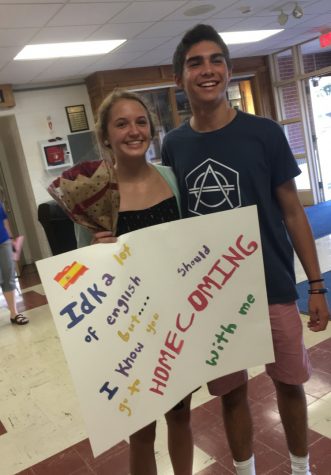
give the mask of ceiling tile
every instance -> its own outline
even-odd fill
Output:
[[[134,37],[142,32],[151,25],[153,25],[153,22],[141,22],[137,23],[130,23],[129,29],[127,23],[108,23],[105,25],[100,27],[91,35],[89,39],[94,40],[119,39],[124,39],[122,38],[130,39]]]
[[[275,8],[275,5],[280,5],[274,0],[254,0],[247,2],[235,2],[229,7],[225,8],[221,7],[213,16],[222,18],[233,17],[245,18],[263,16],[271,16],[274,14],[271,9]],[[250,7],[250,12],[246,13],[242,13],[241,7],[246,6]],[[280,4],[284,4],[284,1],[280,1]]]
[[[7,29],[0,29],[0,43],[1,47],[10,46],[22,46],[28,43],[31,38],[38,32],[38,28],[23,28],[19,29],[13,28]]]
[[[67,42],[82,41],[84,40],[99,27],[96,25],[84,25],[80,26],[47,27],[42,29],[34,36],[32,41],[29,42],[32,44],[48,43]]]
[[[93,64],[92,66],[87,68],[81,71],[85,74],[85,77],[94,73],[95,72],[99,71],[112,70],[124,68],[126,64],[137,57],[137,54],[129,52],[124,54],[119,55],[113,54],[115,55],[110,55],[106,58]]]
[[[98,25],[104,24],[108,21],[125,7],[125,2],[117,2],[113,3],[107,3],[71,4],[65,5],[57,15],[49,22],[49,26],[85,25],[93,24]]]
[[[330,0],[317,0],[319,1],[311,2],[299,2],[303,9],[304,15],[307,14],[317,14],[323,12],[327,12],[331,13],[331,4]]]
[[[209,5],[214,6],[214,10],[210,12],[200,14],[192,16],[185,15],[185,12],[191,9],[196,7],[200,7],[204,5],[204,3],[200,1],[192,0],[194,1],[190,1],[178,9],[173,13],[166,17],[166,21],[177,20],[192,20],[195,24],[199,23],[214,14],[215,12],[220,11],[220,4],[219,0],[211,0],[205,3]],[[229,6],[237,3],[237,0],[222,0],[221,4],[223,9]]]
[[[191,28],[196,24],[196,21],[189,20],[185,21],[171,21],[165,20],[163,21],[155,22],[152,26],[138,36],[141,38],[148,38],[161,37],[170,38],[176,35],[182,35],[186,31]]]
[[[272,18],[268,17],[256,17],[252,18],[245,18],[224,30],[224,29],[218,31],[244,31],[260,29],[272,29],[276,26],[273,26],[273,22]],[[279,29],[280,28],[279,24],[276,28]]]
[[[221,18],[217,18],[209,19],[207,23],[213,26],[218,32],[223,31],[227,31],[230,29],[236,30],[240,31],[239,25],[237,28],[237,24],[238,26],[242,20],[243,19],[239,18],[232,17],[230,18],[225,18],[227,19]]]
[[[132,2],[132,0],[68,0],[67,2],[68,4],[72,4],[93,3],[116,3],[120,2],[123,4]],[[154,0],[150,0],[152,1]]]
[[[21,49],[21,47],[19,46],[15,46],[11,47],[0,47],[0,58],[3,60],[7,61],[11,61],[18,53]]]
[[[67,78],[71,78],[80,74],[80,71],[90,66],[95,62],[95,58],[90,57],[88,58],[68,58],[56,60],[48,67],[38,74],[38,81],[47,81],[57,79],[63,80]]]
[[[9,4],[9,3],[18,5],[25,4],[53,4],[55,3],[60,4],[64,4],[68,1],[66,0],[19,0],[18,2],[9,0],[0,0],[0,4]]]
[[[165,43],[150,51],[146,55],[142,55],[132,61],[128,67],[142,67],[147,60],[149,65],[166,64],[172,64],[172,57],[175,50],[182,36],[178,36],[170,40],[165,41]]]
[[[142,55],[141,57],[133,59],[133,60],[126,63],[125,67],[128,68],[148,67],[152,66],[156,66],[161,64],[159,59],[158,59],[154,56],[150,56],[149,54],[147,55]]]
[[[164,43],[165,39],[163,38],[156,38],[152,39],[136,39],[130,40],[125,43],[118,48],[118,53],[127,52],[143,52],[141,53],[147,52],[163,43]]]
[[[120,14],[116,16],[115,20],[120,23],[127,22],[127,23],[143,21],[157,21],[163,18],[171,13],[176,9],[186,4],[186,1],[157,1],[149,2],[144,1],[140,2],[134,2],[123,10]]]
[[[11,63],[5,67],[0,71],[0,83],[5,83],[24,84],[28,82],[35,77],[42,71],[48,67],[52,62],[52,60],[40,60],[36,61],[32,61],[26,62],[16,61]]]
[[[50,20],[55,13],[61,9],[63,5],[59,3],[48,4],[50,5],[32,4],[28,5],[12,4],[0,4],[0,27],[8,28],[27,27],[41,27]]]

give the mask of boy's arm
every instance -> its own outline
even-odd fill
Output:
[[[292,242],[295,251],[304,269],[309,281],[313,280],[317,280],[321,278],[321,273],[319,265],[315,243],[309,223],[303,208],[299,200],[294,179],[290,180],[276,188],[276,195],[283,214],[283,219]],[[310,318],[308,325],[312,331],[319,331],[324,330],[327,326],[330,313],[326,299],[324,294],[310,294],[308,303]],[[324,282],[319,282],[310,285],[312,289],[324,288]]]

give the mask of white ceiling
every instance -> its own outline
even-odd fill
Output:
[[[279,0],[135,0],[22,0],[18,1],[0,0],[0,84],[11,84],[17,88],[81,80],[95,71],[171,64],[172,54],[183,33],[197,23],[209,23],[219,31],[242,31],[256,29],[268,29],[281,28],[276,20],[281,6],[287,14],[292,11],[296,3]],[[263,41],[246,45],[229,46],[232,58],[269,54],[278,50],[316,37],[322,32],[331,31],[331,0],[298,1],[304,12],[304,16],[298,20],[290,16],[283,32]],[[113,52],[106,55],[53,60],[13,61],[13,57],[27,44],[49,43],[73,41],[118,39],[126,38],[129,40]],[[216,7],[208,13],[192,17],[186,16],[184,12],[188,9],[207,4]],[[241,12],[241,7],[250,7],[250,12],[245,14]]]

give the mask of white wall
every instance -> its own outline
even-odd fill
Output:
[[[46,189],[47,185],[57,176],[61,173],[62,169],[51,171],[46,171],[44,165],[41,155],[38,142],[46,140],[52,137],[48,128],[46,117],[51,116],[53,125],[53,135],[64,138],[71,133],[67,119],[65,107],[67,106],[84,104],[90,129],[94,129],[94,121],[87,90],[85,85],[79,85],[33,91],[15,92],[16,107],[14,109],[24,152],[33,189],[34,195],[37,205],[51,199]]]
[[[84,104],[90,129],[94,131],[94,121],[86,86],[83,84],[71,86],[14,92],[16,106],[8,110],[0,111],[0,117],[11,115],[15,117],[27,167],[32,193],[31,199],[35,200],[35,215],[39,204],[52,199],[46,189],[49,183],[64,170],[62,169],[47,171],[45,169],[38,142],[47,140],[53,136],[64,137],[71,133],[67,119],[65,107]],[[31,255],[31,262],[50,255],[48,244],[44,232],[36,222],[37,231],[40,241],[41,255]],[[14,194],[19,192],[20,187],[25,185],[21,183],[15,183],[8,192]],[[51,116],[53,125],[53,134],[48,130],[47,116]],[[15,182],[15,175],[12,180]],[[8,155],[7,160],[11,160]]]

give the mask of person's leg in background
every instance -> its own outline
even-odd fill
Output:
[[[228,442],[233,458],[233,462],[237,475],[255,475],[255,462],[253,452],[253,425],[247,395],[247,371],[240,371],[215,380],[207,384],[211,395],[221,396],[223,412],[223,418]]]
[[[302,384],[309,379],[311,369],[307,353],[303,343],[303,336],[302,323],[295,303],[272,305],[269,308],[275,353],[275,362],[267,366],[267,372],[275,384],[278,406],[285,433],[290,456],[293,475],[310,475],[307,435],[308,429],[306,396]]]
[[[0,245],[0,271],[1,285],[3,292],[3,294],[10,312],[10,317],[11,321],[20,325],[28,323],[30,321],[26,317],[18,312],[16,304],[16,297],[15,293],[16,289],[15,278],[15,264],[12,258],[12,248],[11,241],[6,241]]]
[[[192,475],[193,465],[193,439],[190,421],[190,404],[192,395],[190,394],[181,402],[165,415],[168,427],[168,448],[173,468],[174,475]]]
[[[8,308],[10,312],[10,318],[12,319],[16,318],[15,317],[18,313],[16,303],[15,289],[10,291],[3,291],[3,294],[5,298]]]

